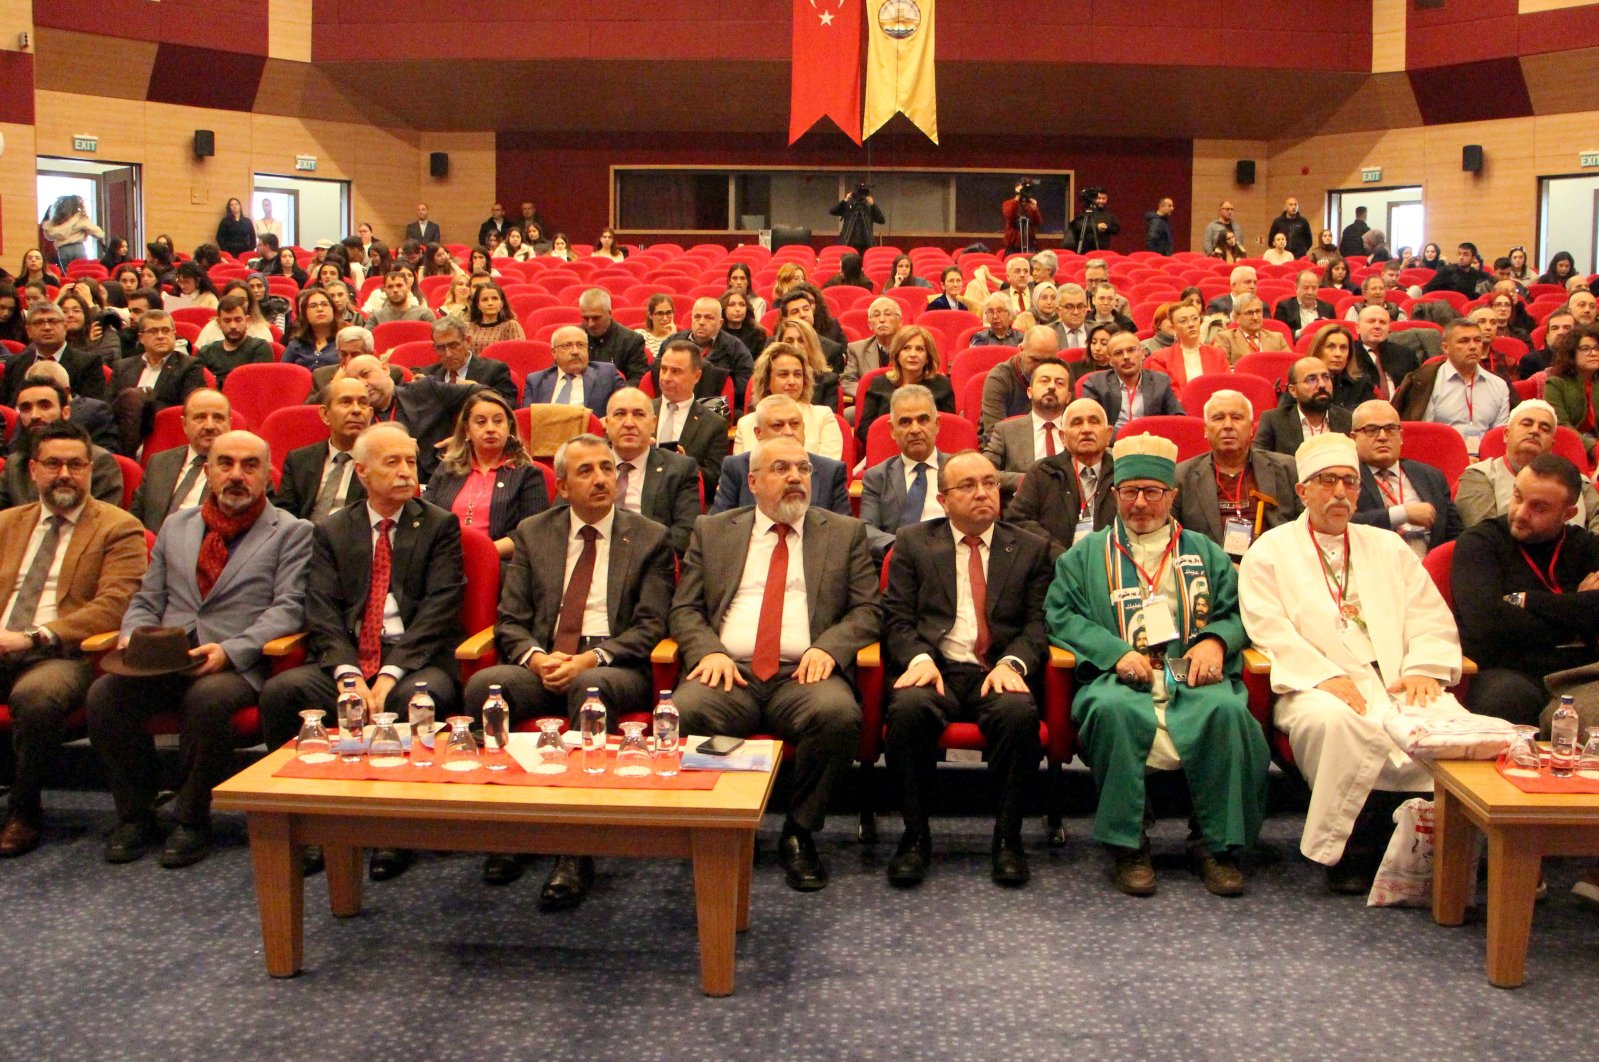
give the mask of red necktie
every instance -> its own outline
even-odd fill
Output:
[[[786,540],[791,528],[786,524],[774,524],[772,530],[779,538],[773,550],[763,594],[752,663],[753,674],[761,680],[770,680],[779,671],[782,625],[788,566],[788,549]]]
[[[1046,456],[1053,456],[1057,454],[1057,446],[1055,436],[1055,425],[1051,422],[1046,421],[1043,426],[1045,437],[1045,444]]]
[[[961,540],[969,549],[968,567],[970,588],[976,621],[977,635],[973,649],[980,662],[987,667],[987,655],[990,644],[990,634],[986,606],[986,576],[982,558],[983,543],[980,537],[967,535]]]
[[[567,584],[558,618],[554,641],[554,650],[571,655],[577,652],[580,641],[584,615],[596,565],[598,531],[593,525],[584,525],[578,532],[583,542],[582,551]]]
[[[361,625],[359,641],[359,665],[364,677],[370,682],[382,666],[382,637],[385,607],[390,587],[392,556],[389,533],[395,522],[390,518],[379,522],[374,546],[368,597]]]

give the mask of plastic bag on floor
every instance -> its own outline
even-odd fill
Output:
[[[1394,814],[1395,827],[1368,896],[1367,906],[1429,907],[1432,900],[1432,875],[1434,852],[1434,805],[1432,801],[1418,797],[1407,800],[1397,808]]]

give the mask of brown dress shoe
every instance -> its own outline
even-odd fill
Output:
[[[1244,894],[1246,886],[1244,875],[1235,857],[1229,853],[1215,853],[1203,848],[1195,848],[1191,853],[1195,871],[1201,876],[1205,889],[1213,895],[1224,897],[1235,897]]]
[[[41,837],[39,828],[20,815],[13,814],[7,817],[0,829],[0,857],[17,857],[28,853],[38,847]]]
[[[1140,850],[1118,851],[1115,860],[1114,884],[1119,891],[1131,896],[1145,897],[1154,895],[1157,890],[1157,882],[1153,864],[1147,852]]]

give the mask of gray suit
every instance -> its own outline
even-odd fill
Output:
[[[840,377],[840,386],[845,394],[855,396],[858,381],[867,372],[891,364],[887,347],[881,344],[875,333],[865,339],[849,343],[846,348],[843,370]]]
[[[675,696],[685,733],[749,735],[761,729],[797,746],[789,818],[811,832],[822,827],[831,789],[860,744],[861,714],[851,683],[857,651],[878,638],[880,621],[877,603],[878,575],[871,559],[864,523],[851,518],[810,508],[803,522],[802,554],[812,647],[828,654],[837,665],[828,679],[807,685],[793,681],[794,662],[788,662],[769,680],[756,679],[748,661],[737,662],[747,684],[725,692],[696,681],[681,680]],[[718,632],[740,584],[758,509],[751,507],[699,518],[690,540],[670,617],[670,631],[679,644],[685,676],[707,655],[727,652]]]
[[[1253,446],[1258,449],[1292,457],[1305,439],[1297,405],[1288,405],[1266,410],[1260,414]],[[1329,429],[1340,434],[1349,435],[1352,431],[1352,412],[1334,404],[1326,413]]]
[[[189,447],[185,445],[159,452],[150,458],[148,466],[131,502],[130,510],[148,530],[159,531],[175,492],[185,472],[189,458]],[[202,486],[200,497],[202,502],[209,494],[209,486]],[[200,482],[206,483],[203,470]]]
[[[1143,416],[1182,415],[1186,412],[1170,386],[1170,377],[1163,373],[1146,369],[1141,374],[1138,391],[1143,401]],[[1089,374],[1082,379],[1082,396],[1095,399],[1104,409],[1108,423],[1115,426],[1121,413],[1124,392],[1114,371],[1105,368]]]
[[[864,472],[860,514],[861,521],[867,525],[867,534],[874,560],[880,564],[888,549],[893,545],[901,523],[907,488],[900,453],[876,465]],[[929,459],[930,466],[927,489],[929,498],[937,492],[937,470],[942,468],[949,455],[936,451]]]
[[[1208,452],[1179,463],[1176,470],[1178,492],[1175,516],[1185,528],[1205,535],[1220,545],[1224,544],[1224,530],[1212,453]],[[1294,489],[1297,478],[1296,465],[1292,457],[1257,449],[1250,452],[1250,468],[1258,491],[1275,499],[1278,505],[1265,505],[1262,531],[1294,521],[1302,510],[1302,505]],[[1252,527],[1255,503],[1246,498],[1247,511]]]
[[[1007,497],[1018,488],[1024,476],[1042,455],[1035,454],[1035,436],[1032,415],[1028,413],[998,422],[983,447],[983,454],[988,457],[998,471],[1002,489]],[[1062,432],[1065,426],[1057,420],[1056,426],[1057,454],[1066,450]]]

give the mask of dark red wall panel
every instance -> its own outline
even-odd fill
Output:
[[[146,98],[151,102],[249,112],[252,108],[266,62],[266,55],[252,55],[162,43],[158,48]]]
[[[1423,122],[1428,125],[1525,117],[1533,113],[1531,99],[1518,58],[1502,58],[1451,66],[1409,71],[1408,75]]]
[[[0,51],[0,85],[6,86],[5,90],[0,92],[0,122],[22,125],[33,125],[35,120],[34,95],[34,60],[32,54],[10,51]]]
[[[1599,47],[1599,7],[1589,5],[1523,15],[1518,18],[1518,45],[1520,55],[1544,54],[1584,48]],[[1572,78],[1592,78],[1592,71],[1585,66],[1572,68]]]
[[[268,0],[163,0],[159,4],[143,0],[51,0],[34,4],[34,22],[37,27],[77,31],[127,39],[151,41],[266,56],[268,44]]]

